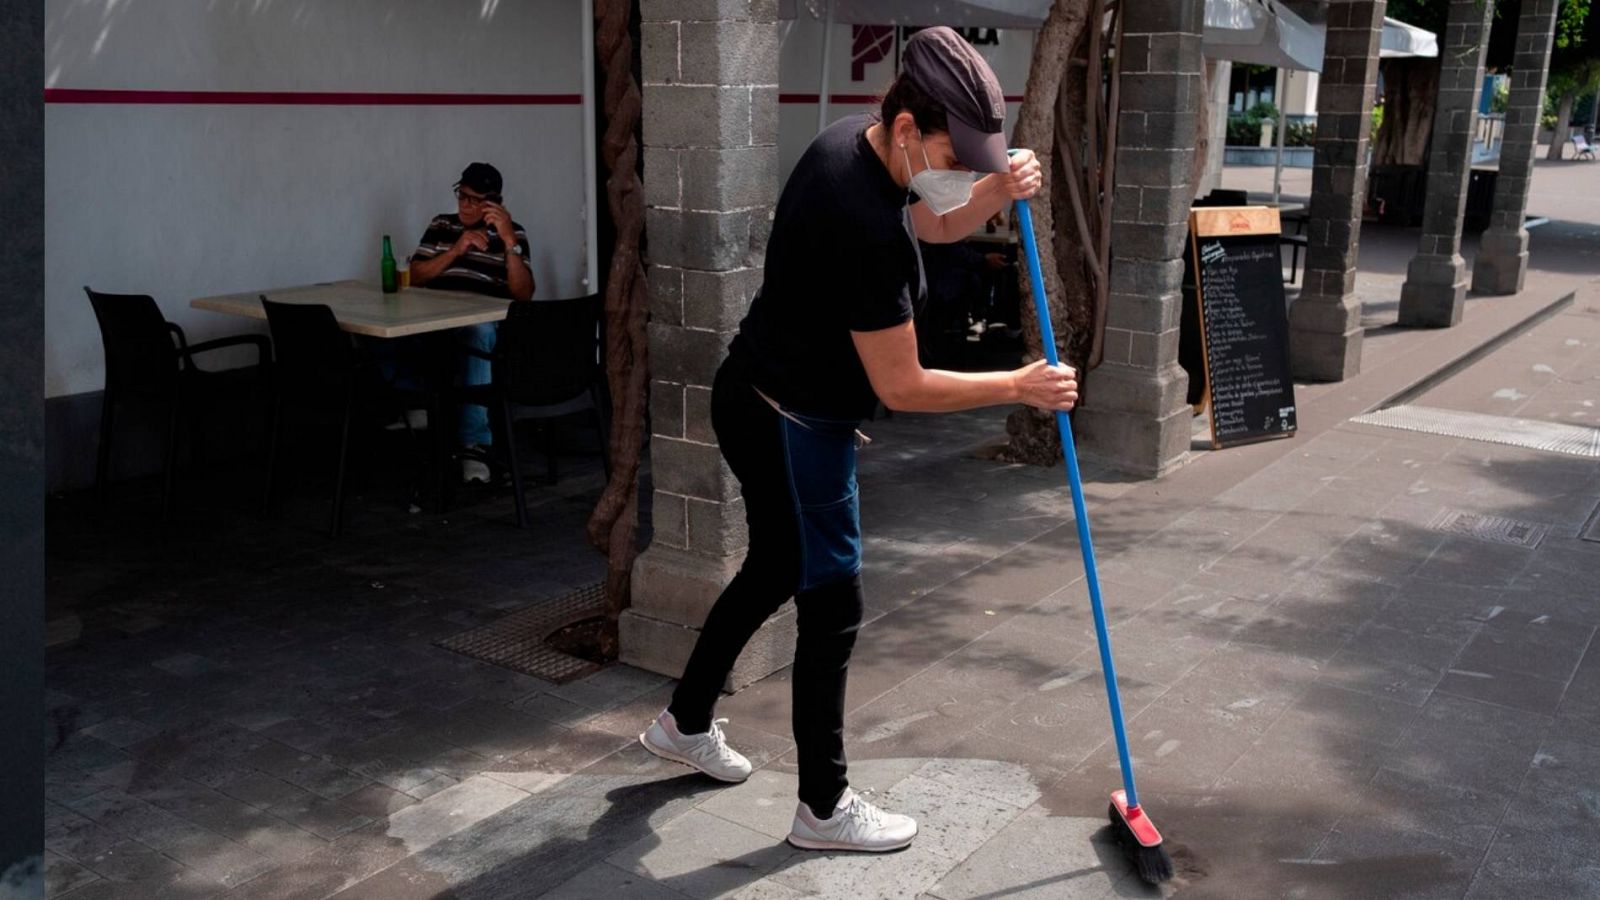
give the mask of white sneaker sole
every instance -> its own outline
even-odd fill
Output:
[[[792,833],[787,838],[787,842],[791,845],[801,849],[814,850],[826,850],[871,853],[881,853],[897,851],[909,847],[914,840],[915,835],[895,844],[872,847],[839,842],[816,840],[800,837]]]
[[[698,771],[707,776],[724,783],[735,784],[744,782],[749,777],[735,778],[724,777],[708,770],[689,758],[666,748],[659,747],[650,742],[647,737],[648,732],[639,734],[638,741],[647,751],[660,758],[685,765]]]

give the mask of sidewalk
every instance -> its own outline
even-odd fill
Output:
[[[726,788],[653,758],[633,738],[671,693],[667,680],[618,666],[560,689],[442,652],[430,642],[588,576],[577,547],[536,532],[533,552],[498,531],[509,509],[489,506],[284,561],[273,549],[295,537],[270,534],[229,574],[151,573],[124,547],[109,572],[84,525],[69,565],[52,546],[52,590],[142,587],[114,612],[86,611],[85,645],[52,656],[51,895],[72,898],[567,898],[799,897],[1060,898],[1149,895],[1105,838],[1105,800],[1118,781],[1064,473],[978,461],[969,452],[998,433],[993,412],[876,422],[862,471],[870,616],[852,664],[848,719],[852,782],[887,807],[919,816],[924,830],[910,850],[882,858],[801,853],[782,843],[795,802],[787,670],[725,699],[730,738],[759,767],[749,783]],[[1575,289],[1575,303],[1412,402],[1419,405],[1583,423],[1600,399],[1600,274],[1594,213],[1537,229],[1528,290],[1518,297],[1475,299],[1456,330],[1369,332],[1367,366],[1351,383],[1301,387],[1302,432],[1294,439],[1208,453],[1154,484],[1089,472],[1092,517],[1141,792],[1180,867],[1166,894],[1186,897],[1600,897],[1594,784],[1600,783],[1600,544],[1579,537],[1600,501],[1600,460],[1362,425],[1347,421]],[[1451,530],[1449,512],[1499,516],[1547,528],[1535,547],[1488,541]],[[535,515],[570,527],[582,521],[583,496],[547,496]],[[1404,263],[1402,234],[1363,253],[1362,283],[1387,254]]]

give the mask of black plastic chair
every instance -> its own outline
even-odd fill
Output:
[[[274,498],[282,439],[285,406],[290,403],[305,409],[329,411],[339,418],[340,435],[329,533],[333,538],[341,534],[355,411],[386,391],[409,397],[427,407],[435,422],[441,421],[438,394],[418,391],[394,391],[383,384],[370,358],[355,345],[350,336],[340,328],[330,306],[276,302],[261,296],[276,350],[273,372],[273,395],[266,481],[263,500],[263,512],[270,512]],[[443,431],[436,425],[432,433],[439,435]]]
[[[457,388],[456,397],[459,403],[483,405],[498,413],[505,444],[503,460],[493,460],[508,467],[513,483],[518,528],[526,527],[528,520],[515,431],[516,422],[532,419],[545,420],[571,415],[586,414],[596,431],[602,450],[602,465],[609,480],[609,402],[599,361],[601,296],[591,295],[575,299],[511,302],[506,319],[500,325],[493,354],[472,353],[492,360],[492,384]],[[552,483],[558,479],[557,453],[553,441],[546,441],[547,477]]]
[[[215,393],[214,373],[200,369],[193,358],[199,354],[235,346],[255,346],[262,373],[270,356],[270,343],[264,335],[236,335],[190,345],[181,327],[165,320],[155,300],[149,295],[109,294],[83,287],[98,321],[105,354],[105,384],[97,455],[96,486],[102,503],[108,498],[116,406],[131,400],[169,404],[169,410],[163,450],[162,515],[169,515],[173,503],[176,479],[179,428],[193,403],[202,396]]]

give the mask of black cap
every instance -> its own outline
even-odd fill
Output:
[[[501,173],[493,165],[482,162],[473,162],[464,169],[459,180],[455,186],[468,188],[477,193],[485,195],[498,194],[502,193],[503,183]]]
[[[948,26],[936,26],[917,31],[904,45],[901,64],[902,72],[917,87],[945,108],[952,146],[959,161],[972,170],[982,172],[1009,172],[1006,142],[1003,130],[1006,108],[1003,90],[989,65],[967,41]]]

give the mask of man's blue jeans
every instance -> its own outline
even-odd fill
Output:
[[[462,367],[459,376],[464,386],[488,385],[492,382],[491,361],[465,351],[469,349],[486,354],[491,353],[496,345],[497,328],[495,323],[482,323],[455,330],[463,350],[461,355]],[[462,405],[459,416],[458,440],[461,446],[477,445],[488,446],[493,441],[487,408],[480,405]]]
[[[492,362],[467,351],[475,350],[485,354],[491,353],[496,345],[497,327],[495,323],[483,323],[452,330],[439,341],[439,335],[426,335],[388,340],[371,341],[370,345],[382,376],[398,388],[420,390],[435,387],[429,383],[439,376],[440,354],[453,351],[459,358],[454,374],[457,384],[469,386],[492,384]],[[487,409],[480,405],[463,405],[458,416],[458,441],[461,446],[476,445],[489,446],[493,440]]]

